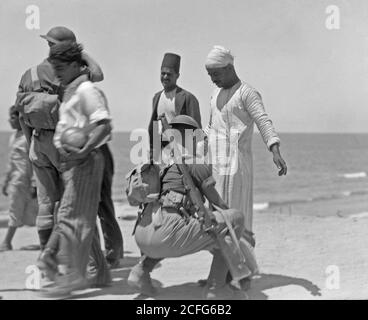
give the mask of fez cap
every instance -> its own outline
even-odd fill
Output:
[[[179,55],[172,53],[165,53],[162,63],[161,68],[165,67],[172,68],[178,73],[179,73],[180,67],[180,62],[181,58]]]
[[[48,33],[44,35],[39,36],[50,42],[54,43],[58,43],[64,41],[69,41],[76,42],[76,37],[74,33],[69,29],[65,27],[61,26],[57,26],[50,29]]]

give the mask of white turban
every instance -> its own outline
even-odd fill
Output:
[[[208,68],[221,68],[234,63],[234,57],[229,50],[221,46],[214,46],[213,48],[208,55],[205,62],[205,66]]]

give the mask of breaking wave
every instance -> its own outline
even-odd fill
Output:
[[[359,172],[355,173],[349,173],[341,174],[340,176],[347,179],[352,179],[363,178],[367,177],[367,173],[365,172]]]

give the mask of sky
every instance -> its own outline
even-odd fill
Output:
[[[162,88],[159,78],[161,61],[165,52],[174,52],[182,56],[179,85],[191,92],[198,98],[204,125],[209,121],[209,99],[215,87],[211,82],[204,67],[205,58],[214,45],[223,45],[232,51],[235,56],[235,68],[240,78],[254,87],[261,93],[266,109],[278,132],[368,132],[368,0],[281,0],[275,1],[263,0],[93,0],[0,0],[0,98],[2,111],[0,115],[0,130],[8,130],[8,107],[14,102],[18,84],[22,74],[30,67],[36,65],[48,55],[47,42],[38,36],[44,34],[53,26],[62,25],[72,29],[89,54],[100,63],[106,79],[97,85],[106,92],[113,119],[113,126],[116,131],[128,131],[138,128],[147,128],[151,114],[153,94]],[[331,13],[325,10],[330,4],[338,7],[340,15],[340,29],[329,30],[325,25]],[[25,10],[31,5],[38,6],[40,14],[39,29],[27,29],[30,13]]]

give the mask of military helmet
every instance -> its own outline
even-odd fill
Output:
[[[179,116],[175,116],[170,123],[171,126],[176,125],[185,125],[190,126],[197,129],[199,126],[195,119],[187,115],[177,115]]]
[[[51,28],[46,35],[43,35],[39,36],[50,42],[54,43],[58,43],[64,41],[68,41],[77,42],[76,37],[74,33],[69,29],[65,27],[61,26]]]

